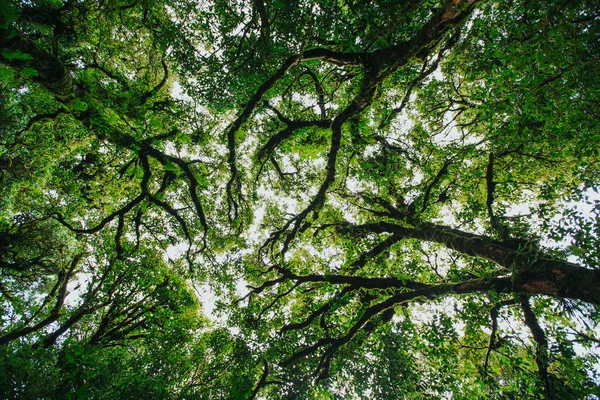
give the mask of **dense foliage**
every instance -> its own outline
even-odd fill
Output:
[[[282,398],[463,399],[486,398],[600,399],[600,241],[600,202],[596,193],[600,178],[600,8],[595,1],[463,0],[403,1],[305,0],[106,0],[11,0],[0,3],[0,388],[1,398],[151,399]]]

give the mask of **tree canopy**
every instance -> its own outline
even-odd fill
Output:
[[[600,182],[600,7],[596,1],[531,0],[318,0],[105,0],[11,0],[0,3],[0,392],[3,398],[144,399],[344,398],[397,399],[475,398],[600,399],[600,201],[596,191]]]

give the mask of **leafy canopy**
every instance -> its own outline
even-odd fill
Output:
[[[458,0],[435,1],[271,0],[161,1],[13,0],[0,4],[0,390],[5,398],[171,398],[175,399],[254,398],[507,398],[600,398],[597,374],[600,276],[599,261],[600,103],[600,9],[594,1]]]

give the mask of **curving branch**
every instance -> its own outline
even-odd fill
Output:
[[[61,213],[55,212],[54,216],[56,220],[68,229],[75,233],[91,234],[96,233],[103,229],[106,225],[113,221],[116,218],[124,215],[130,211],[139,204],[147,197],[147,193],[142,193],[136,197],[119,210],[112,213],[100,221],[96,226],[87,229],[83,228],[76,228],[66,221]]]
[[[100,65],[97,60],[96,53],[93,56],[94,61],[86,65],[86,68],[96,69],[104,74],[122,86],[125,90],[129,90],[130,88],[129,84],[126,79],[107,69],[104,65]]]
[[[165,56],[161,60],[161,64],[163,68],[163,72],[164,74],[162,80],[153,88],[149,91],[143,94],[140,99],[140,106],[143,105],[151,98],[155,95],[164,87],[168,80],[169,76],[169,71],[167,66]]]
[[[260,359],[263,363],[263,371],[260,378],[253,391],[249,399],[254,400],[262,388],[268,385],[280,385],[284,383],[280,381],[271,380],[267,380],[270,373],[268,362],[264,359]]]
[[[352,263],[348,272],[350,273],[354,273],[359,270],[366,265],[367,262],[373,259],[379,255],[387,251],[390,247],[399,242],[404,238],[402,235],[396,234],[391,234],[387,238],[374,247],[368,251],[361,254],[358,260]]]
[[[273,245],[283,236],[285,236],[280,253],[282,256],[286,253],[290,244],[296,236],[304,221],[309,214],[319,209],[324,203],[327,191],[334,181],[336,176],[336,166],[337,156],[340,148],[342,132],[341,131],[342,125],[353,116],[363,110],[369,104],[375,93],[375,87],[370,85],[363,88],[361,92],[348,107],[335,117],[331,124],[332,135],[330,149],[327,155],[327,162],[325,172],[325,178],[318,191],[309,204],[303,211],[288,221],[280,230],[273,232],[267,242],[263,245],[262,249]]]
[[[525,295],[520,295],[519,298],[520,304],[523,311],[525,323],[528,327],[536,344],[535,359],[538,369],[538,375],[543,386],[546,399],[553,399],[550,377],[548,370],[549,359],[548,350],[548,341],[544,331],[540,325],[529,303],[529,297]]]
[[[375,304],[367,308],[361,316],[352,326],[345,335],[334,338],[321,338],[313,344],[306,347],[292,354],[289,358],[282,362],[282,366],[287,366],[315,353],[325,347],[327,352],[334,352],[347,343],[370,322],[374,324],[367,333],[370,333],[379,323],[373,320],[373,319],[387,310],[401,304],[415,299],[422,296],[429,297],[450,293],[455,289],[454,285],[440,285],[438,286],[431,286],[426,289],[396,294],[381,302]],[[315,371],[317,374],[324,371]],[[388,321],[388,317],[383,319]]]
[[[307,75],[313,80],[318,97],[317,103],[319,107],[320,111],[321,120],[325,120],[326,118],[325,97],[325,92],[321,83],[321,82],[314,72],[308,67],[304,66]]]
[[[345,286],[341,291],[337,292],[332,298],[310,314],[301,322],[295,323],[289,323],[283,326],[280,330],[280,334],[293,330],[299,330],[307,327],[311,325],[314,320],[318,317],[326,315],[337,302],[354,289],[349,286]]]
[[[421,212],[425,211],[429,205],[429,200],[431,193],[432,189],[440,184],[442,179],[448,172],[448,168],[452,160],[448,158],[444,163],[441,168],[433,179],[426,186],[422,204],[421,208]]]
[[[36,313],[24,325],[28,325],[52,298],[56,298],[54,305],[46,317],[34,325],[25,327],[17,330],[12,331],[0,336],[0,345],[6,345],[11,341],[22,337],[34,332],[37,332],[58,320],[60,318],[66,296],[68,295],[67,288],[69,283],[73,277],[76,269],[84,255],[79,253],[72,260],[68,269],[62,269],[58,274],[56,283],[52,290],[48,293],[44,302]]]
[[[226,189],[228,201],[228,214],[230,223],[237,219],[239,211],[239,203],[241,200],[241,182],[238,175],[236,149],[236,142],[235,135],[242,125],[252,114],[266,92],[272,88],[296,64],[302,61],[317,59],[330,63],[338,65],[358,65],[363,63],[362,54],[356,53],[346,53],[336,52],[322,48],[308,50],[298,55],[290,56],[274,74],[257,89],[241,112],[228,128],[226,133],[229,153],[227,161],[229,165],[231,174],[230,178],[227,183]],[[237,192],[237,196],[234,196],[234,192]]]
[[[331,126],[332,121],[328,120],[314,121],[292,121],[283,116],[275,109],[269,106],[269,108],[277,112],[280,120],[286,124],[286,128],[280,131],[276,134],[270,137],[268,141],[257,151],[257,156],[259,160],[264,160],[270,158],[273,153],[281,143],[292,136],[294,132],[300,129],[310,127],[316,127],[326,129]]]
[[[138,155],[144,168],[144,174],[140,183],[141,193],[122,207],[122,208],[112,213],[103,219],[94,227],[86,229],[84,228],[76,228],[66,221],[62,215],[58,212],[54,213],[55,219],[64,226],[75,233],[91,234],[96,233],[103,229],[108,224],[118,217],[122,217],[137,206],[139,204],[149,195],[148,186],[151,176],[151,172],[144,154],[140,152]]]
[[[26,126],[19,131],[15,135],[15,143],[19,140],[23,133],[30,130],[33,126],[35,124],[46,119],[55,119],[60,115],[66,113],[66,109],[60,108],[54,112],[45,114],[39,114],[34,116],[30,118]]]
[[[448,0],[444,6],[431,18],[411,40],[404,42],[360,56],[346,53],[344,57],[350,57],[352,62],[356,62],[364,68],[362,84],[359,92],[348,106],[334,118],[331,124],[332,135],[330,149],[327,155],[327,162],[324,179],[317,193],[306,208],[285,223],[282,228],[272,233],[260,250],[262,252],[269,248],[273,251],[275,243],[282,239],[279,255],[284,256],[310,213],[315,212],[323,205],[328,191],[336,177],[336,163],[342,135],[342,125],[368,107],[376,95],[379,84],[392,73],[409,62],[414,57],[424,59],[429,53],[446,34],[447,29],[462,23],[470,13],[474,7],[476,0],[463,1],[459,0]],[[293,57],[288,59],[289,65],[285,64],[269,81],[279,79],[297,59]],[[272,85],[268,85],[264,91],[259,90],[253,98],[253,109],[259,98]],[[321,53],[322,49],[315,49],[315,58],[326,60]]]
[[[195,175],[192,171],[188,163],[179,158],[165,154],[145,144],[144,148],[147,152],[149,156],[153,157],[163,165],[170,163],[176,164],[184,174],[188,180],[188,189],[193,204],[200,221],[204,233],[202,238],[203,244],[202,249],[205,249],[207,244],[208,225],[201,201],[198,196],[198,190],[199,184]]]
[[[508,300],[496,303],[490,310],[490,315],[492,323],[492,330],[490,334],[489,344],[487,350],[485,358],[483,374],[486,377],[489,364],[489,360],[491,353],[496,347],[496,334],[498,326],[497,318],[498,318],[500,308],[506,306],[515,304],[517,302],[513,299]]]

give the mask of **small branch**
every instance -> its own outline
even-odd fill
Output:
[[[495,342],[496,338],[496,333],[498,325],[497,319],[498,317],[499,309],[504,306],[511,305],[515,304],[515,299],[505,301],[496,303],[490,311],[490,315],[492,323],[492,330],[490,336],[489,344],[487,350],[484,365],[484,377],[487,376],[487,373],[491,351],[497,347]]]
[[[116,217],[123,216],[144,200],[148,194],[148,185],[151,177],[151,173],[145,154],[140,152],[139,155],[144,171],[143,177],[140,183],[141,191],[139,195],[129,202],[119,210],[112,213],[103,219],[95,227],[87,229],[81,229],[73,227],[70,223],[68,223],[60,213],[55,212],[54,217],[57,221],[70,230],[75,233],[91,234],[96,233],[103,229],[107,224],[113,221]]]
[[[291,323],[287,324],[281,328],[280,333],[284,333],[288,331],[302,329],[309,326],[317,317],[324,315],[329,311],[338,300],[342,298],[352,290],[354,289],[348,286],[335,294],[333,298],[311,313],[304,321],[297,323]]]
[[[432,189],[440,183],[442,178],[448,173],[448,167],[451,163],[451,159],[447,159],[444,163],[442,167],[438,172],[431,182],[427,185],[423,199],[421,211],[422,212],[427,208],[429,204],[429,200]]]
[[[250,397],[250,400],[254,400],[256,397],[261,388],[262,388],[268,384],[267,380],[269,373],[269,368],[268,363],[266,360],[262,359],[263,365],[263,372],[259,381],[255,387]]]
[[[493,180],[494,173],[493,169],[494,157],[493,153],[489,153],[489,159],[488,164],[486,170],[486,177],[487,193],[486,204],[490,221],[491,228],[495,230],[499,229],[499,226],[493,212],[492,206],[494,202],[494,193],[496,184]]]
[[[264,314],[266,312],[275,305],[276,302],[282,298],[288,295],[294,290],[302,283],[300,282],[296,282],[291,288],[284,292],[277,295],[266,307],[262,309],[257,318],[258,319],[260,319]]]
[[[67,294],[67,287],[73,275],[83,256],[83,254],[79,254],[73,258],[69,267],[67,270],[61,270],[58,275],[56,284],[47,297],[46,300],[40,309],[44,307],[47,302],[53,297],[57,295],[54,306],[50,311],[47,317],[31,327],[25,327],[15,331],[10,332],[0,337],[0,345],[8,344],[11,341],[38,331],[56,321],[60,318],[62,308]]]
[[[318,104],[321,114],[321,121],[326,119],[325,96],[324,97],[325,92],[321,83],[316,75],[309,67],[305,66],[306,73],[310,76],[313,81],[315,85],[315,89],[317,93],[318,97]]]
[[[550,381],[550,377],[548,371],[548,364],[549,360],[548,351],[548,342],[544,331],[539,324],[539,323],[529,304],[529,297],[525,295],[520,295],[519,298],[524,315],[525,323],[528,327],[536,344],[535,360],[538,367],[538,374],[543,386],[546,399],[553,399]]]
[[[266,8],[263,0],[253,0],[252,2],[253,6],[258,14],[260,19],[260,38],[259,40],[264,47],[265,51],[270,51],[269,47],[271,44],[271,31],[268,12]]]
[[[45,119],[53,119],[57,118],[60,114],[65,114],[67,111],[61,108],[58,109],[58,110],[52,113],[43,114],[39,114],[34,116],[30,118],[26,126],[15,134],[15,141],[19,140],[23,133],[29,130],[36,123],[41,121]]]
[[[163,68],[164,75],[162,80],[151,90],[143,94],[140,99],[140,106],[145,104],[149,99],[160,91],[165,85],[169,77],[169,73],[165,58],[163,57],[161,61],[161,64]]]
[[[373,260],[374,258],[388,250],[389,248],[403,239],[403,235],[392,234],[383,241],[373,248],[366,252],[362,253],[358,260],[353,263],[352,264],[349,270],[350,273],[354,273],[364,266],[369,260]]]

